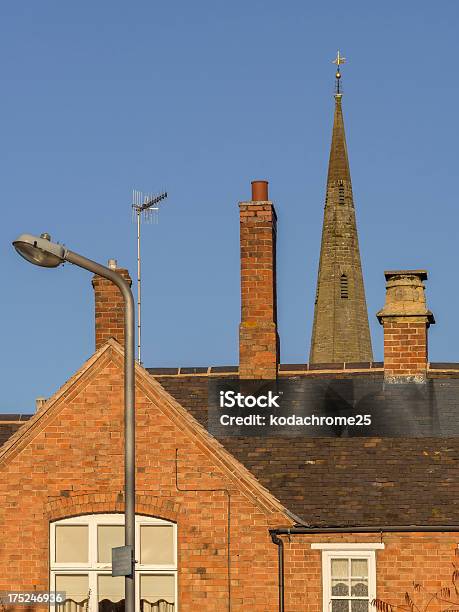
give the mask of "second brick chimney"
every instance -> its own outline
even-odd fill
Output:
[[[276,282],[276,214],[273,203],[268,199],[268,181],[252,181],[252,201],[239,203],[240,213],[241,283],[241,315],[239,351],[240,355],[239,374],[241,379],[276,379],[279,359],[279,345],[277,329]]]
[[[386,299],[384,308],[377,313],[378,320],[384,326],[384,371],[385,382],[393,383],[414,382],[422,383],[426,380],[428,356],[427,328],[435,322],[432,312],[427,309],[423,281],[427,279],[427,272],[423,270],[385,271],[386,285]]]
[[[111,338],[115,339],[124,347],[124,301],[121,293],[117,287],[110,281],[95,274],[92,280],[95,298],[95,348],[98,349]],[[115,270],[119,274],[132,286],[132,281],[127,269],[117,268],[117,261],[112,259],[108,263],[108,267]]]

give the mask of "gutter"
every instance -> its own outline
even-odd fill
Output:
[[[292,527],[279,528],[269,530],[270,534],[282,535],[309,534],[340,533],[370,533],[393,532],[459,532],[459,525],[389,525],[336,527],[318,527],[298,525]]]
[[[273,543],[278,546],[278,568],[279,612],[284,612],[285,598],[284,571],[284,542],[279,536],[286,535],[291,536],[295,535],[316,534],[358,533],[367,533],[400,532],[404,533],[411,532],[459,532],[459,525],[405,525],[401,526],[393,525],[342,527],[314,527],[310,526],[296,525],[297,526],[272,529],[269,530],[270,535]]]

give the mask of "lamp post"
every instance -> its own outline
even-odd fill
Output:
[[[134,303],[131,289],[125,280],[115,271],[71,251],[62,245],[51,242],[50,234],[43,234],[39,237],[28,234],[22,234],[13,242],[13,246],[19,254],[29,262],[39,266],[51,268],[58,266],[66,261],[107,279],[114,283],[120,290],[124,299],[124,421],[125,447],[125,545],[130,547],[131,555],[130,574],[125,576],[125,612],[135,612],[135,574],[134,570],[135,558],[135,417],[134,413],[135,397],[134,370]]]

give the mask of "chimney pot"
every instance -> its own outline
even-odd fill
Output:
[[[116,270],[117,266],[117,260],[115,259],[109,259],[108,262],[108,267],[113,270]]]
[[[36,413],[37,412],[39,412],[47,400],[45,397],[37,397],[35,400]]]
[[[252,188],[252,201],[269,201],[268,192],[268,181],[264,180],[256,180],[251,182]]]

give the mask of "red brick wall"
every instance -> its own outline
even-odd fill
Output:
[[[452,587],[451,579],[453,568],[452,563],[457,561],[456,552],[459,539],[459,533],[385,533],[380,534],[336,534],[283,537],[285,550],[285,612],[322,612],[323,608],[321,555],[323,551],[310,549],[311,542],[349,543],[370,542],[385,543],[385,549],[375,551],[376,557],[376,596],[394,605],[404,605],[405,592],[409,592],[418,603],[426,602],[425,598],[414,592],[413,582],[421,583],[426,590],[435,591],[447,586]],[[448,608],[458,608],[444,603],[442,606],[431,604],[427,612],[436,612]]]
[[[232,610],[269,611],[277,599],[277,549],[272,543],[267,529],[286,522],[286,518],[265,508],[246,495],[228,477],[203,444],[191,439],[188,433],[162,413],[143,387],[137,387],[137,511],[178,522],[179,599],[181,612],[215,612],[228,610],[227,545],[230,534]],[[35,424],[35,435],[21,451],[14,453],[7,463],[0,463],[0,567],[0,589],[48,589],[49,521],[64,517],[95,512],[123,511],[123,411],[122,360],[116,363],[103,355],[94,367],[97,371],[87,380],[81,379],[78,390],[70,387],[59,401],[61,406],[59,413],[43,411],[40,422]],[[229,490],[231,502],[231,531],[228,535],[228,497],[225,491],[196,491],[192,489],[223,489]],[[178,449],[178,489],[176,481],[176,449]]]
[[[240,359],[240,377],[273,379],[277,376],[278,349],[276,298],[276,215],[272,202],[249,202],[240,204],[241,289]]]
[[[418,376],[425,377],[427,366],[427,329],[426,322],[411,322],[409,318],[395,317],[394,318],[386,317],[384,321],[384,365],[386,377],[397,376]]]
[[[110,281],[95,274],[92,280],[95,298],[95,344],[96,350],[106,343],[109,338],[115,338],[123,347],[124,343],[124,301],[120,290]],[[132,282],[128,270],[124,269],[117,269],[116,272],[122,276],[131,286]]]
[[[458,559],[456,555],[459,538],[459,533],[414,533],[410,534],[384,534],[383,539],[386,545],[386,550],[377,551],[377,570],[380,575],[377,596],[397,605],[404,604],[404,594],[407,590],[415,601],[427,603],[425,598],[413,593],[413,581],[420,583],[428,590],[432,592],[444,587],[452,587],[451,579],[453,568],[452,564],[457,563]],[[428,607],[429,612],[435,612],[447,608],[458,608],[444,603],[443,605],[433,604]]]

